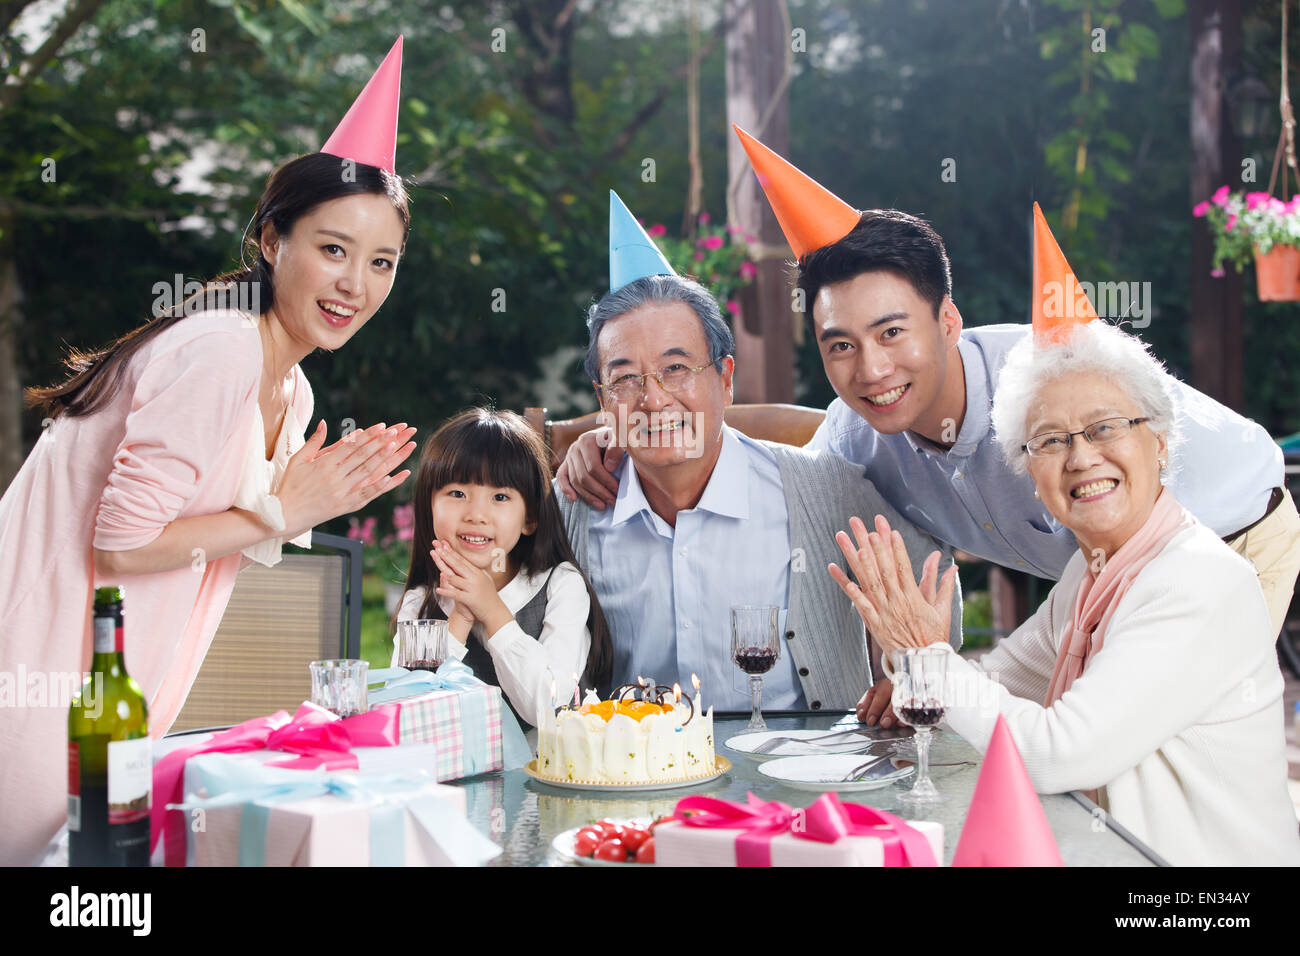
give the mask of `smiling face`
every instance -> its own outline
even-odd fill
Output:
[[[653,377],[647,376],[640,400],[623,403],[602,395],[603,408],[628,425],[626,439],[630,455],[640,473],[678,467],[711,469],[720,449],[725,407],[732,403],[733,359],[725,357],[721,373],[709,364],[709,348],[700,319],[691,307],[681,302],[646,304],[607,322],[600,330],[598,346],[602,384],[609,384],[621,377],[677,367],[692,368],[707,366],[694,375],[688,385],[673,394],[663,389]]]
[[[325,201],[297,219],[289,235],[278,235],[270,225],[263,230],[262,253],[271,267],[276,290],[272,312],[287,336],[304,354],[316,348],[335,350],[347,342],[377,311],[391,291],[404,233],[402,221],[389,198],[378,194],[358,194]]]
[[[950,299],[944,298],[937,321],[931,304],[921,297],[908,280],[892,272],[872,271],[821,288],[813,305],[814,329],[826,374],[838,396],[880,433],[895,434],[909,429],[945,444],[952,444],[964,412],[964,387],[956,347],[962,327],[960,314]]]
[[[1028,457],[1028,468],[1043,503],[1057,520],[1072,531],[1090,561],[1099,548],[1108,558],[1146,522],[1160,492],[1159,461],[1168,458],[1164,433],[1154,432],[1147,424],[1138,424],[1121,439],[1098,446],[1075,434],[1065,453],[1046,457]],[[1064,375],[1040,389],[1026,414],[1027,436],[1032,437],[1051,431],[1077,432],[1106,418],[1139,418],[1145,415],[1132,398],[1097,372],[1081,372]]]
[[[432,499],[433,536],[451,544],[452,548],[478,567],[495,575],[499,586],[507,583],[516,568],[509,557],[522,536],[534,533],[537,523],[529,519],[523,496],[517,489],[466,483],[452,483],[434,491]]]

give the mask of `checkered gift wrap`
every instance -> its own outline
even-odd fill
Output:
[[[452,780],[503,769],[502,718],[503,705],[500,689],[494,686],[483,685],[461,690],[435,690],[400,700],[400,735],[403,743],[433,743],[437,750],[435,777],[440,781]]]

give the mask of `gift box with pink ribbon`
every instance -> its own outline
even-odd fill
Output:
[[[765,802],[748,793],[746,803],[735,803],[705,796],[691,796],[677,802],[673,821],[662,823],[655,828],[656,863],[663,866],[937,866],[943,858],[944,826],[933,821],[906,821],[884,811],[862,805],[841,803],[835,794],[827,792],[806,808],[795,808],[779,802]]]

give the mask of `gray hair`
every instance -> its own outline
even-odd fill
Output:
[[[597,344],[602,327],[609,321],[648,304],[669,304],[680,302],[690,307],[700,320],[709,350],[709,357],[717,371],[722,372],[722,359],[733,354],[735,347],[734,336],[724,320],[716,300],[702,285],[688,278],[675,275],[655,275],[637,279],[609,293],[590,307],[588,314],[589,344],[584,366],[587,375],[594,381],[600,381],[600,362]]]
[[[991,416],[996,438],[1007,464],[1019,475],[1027,472],[1027,457],[1022,446],[1028,441],[1028,412],[1041,389],[1062,376],[1082,371],[1098,373],[1133,399],[1152,431],[1165,433],[1168,452],[1168,468],[1161,473],[1164,482],[1175,472],[1174,455],[1181,436],[1177,420],[1179,402],[1175,380],[1140,338],[1098,319],[1075,327],[1066,341],[1042,347],[1036,346],[1033,334],[1027,335],[1011,349],[999,376]]]

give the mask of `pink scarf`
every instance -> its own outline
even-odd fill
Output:
[[[1175,535],[1193,524],[1194,520],[1182,507],[1168,490],[1162,489],[1146,522],[1105,562],[1100,574],[1094,574],[1090,564],[1078,592],[1073,615],[1065,640],[1061,642],[1044,706],[1050,707],[1061,698],[1101,649],[1110,618],[1135,579],[1150,561],[1158,555]]]

